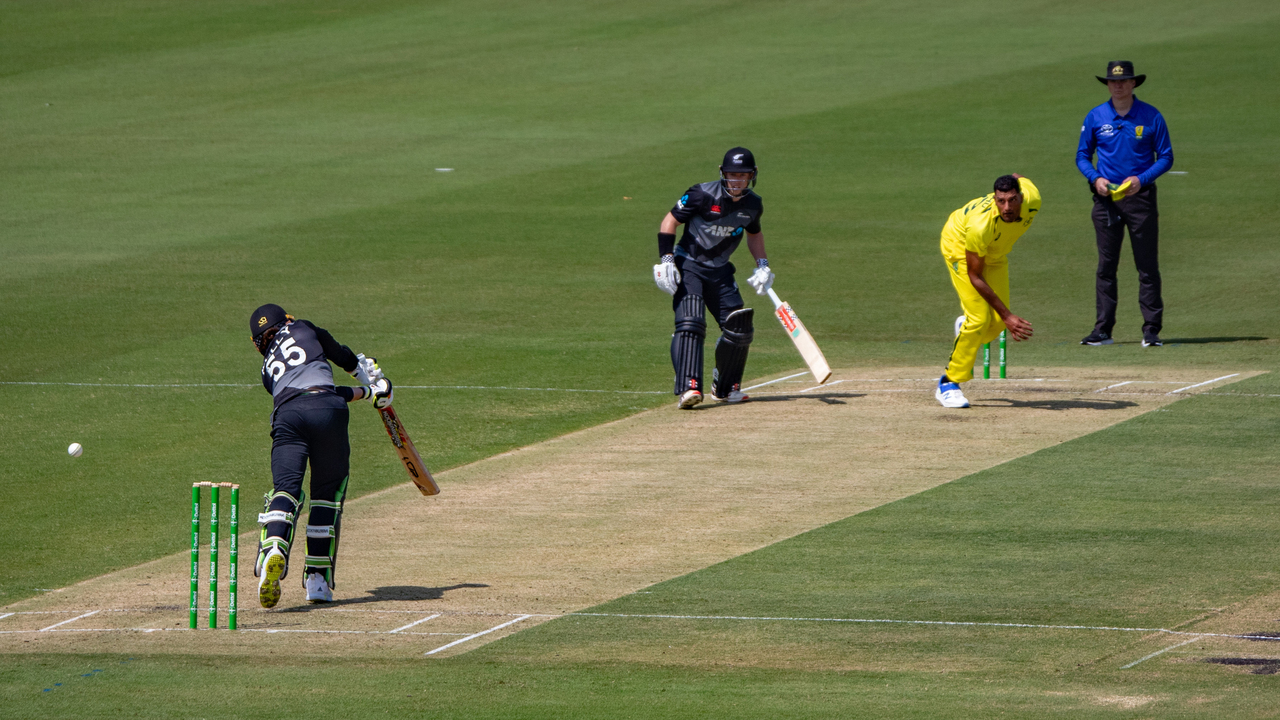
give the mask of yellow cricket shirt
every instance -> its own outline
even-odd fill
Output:
[[[1002,262],[1017,240],[1023,235],[1033,222],[1041,206],[1041,197],[1037,188],[1028,178],[1022,177],[1019,181],[1023,202],[1020,221],[1012,224],[1002,221],[994,200],[994,192],[973,200],[950,215],[943,229],[941,237],[941,250],[948,263],[965,260],[967,250],[985,258],[988,264]]]

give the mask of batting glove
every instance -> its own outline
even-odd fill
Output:
[[[376,409],[383,409],[391,405],[394,400],[394,391],[392,385],[388,379],[382,377],[375,380],[371,385],[369,389],[371,392],[370,400]]]
[[[663,291],[670,295],[674,295],[679,286],[681,278],[679,270],[675,266],[673,256],[667,255],[662,258],[662,262],[653,266],[655,284]]]
[[[765,295],[771,287],[775,279],[775,275],[766,263],[757,268],[747,281],[750,286],[756,291],[758,295]]]

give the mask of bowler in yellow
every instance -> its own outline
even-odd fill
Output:
[[[940,404],[949,408],[968,408],[969,404],[958,384],[972,378],[975,359],[981,345],[996,339],[1005,328],[1016,342],[1032,337],[1032,324],[1009,310],[1010,287],[1007,256],[1017,241],[1029,228],[1040,210],[1041,196],[1035,185],[1027,178],[1017,174],[1001,176],[994,182],[993,193],[973,200],[950,215],[941,233],[941,250],[964,313],[957,321],[955,342],[945,373],[940,377],[935,395]]]

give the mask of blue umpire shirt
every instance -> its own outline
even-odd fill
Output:
[[[1091,110],[1084,119],[1077,154],[1077,167],[1092,185],[1099,177],[1105,177],[1113,183],[1120,183],[1127,177],[1136,176],[1144,188],[1173,166],[1173,152],[1166,123],[1158,110],[1134,97],[1130,111],[1123,117],[1117,113],[1109,100]],[[1096,151],[1097,169],[1091,162]]]

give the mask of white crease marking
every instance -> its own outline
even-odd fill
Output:
[[[812,387],[799,391],[801,393],[806,393],[812,390],[821,389],[827,388],[847,381],[845,380],[837,380]]]
[[[465,642],[488,634],[522,621],[534,615],[522,615],[510,621],[498,625],[492,628],[465,637],[424,653],[428,656]]]
[[[742,388],[741,391],[744,392],[776,383],[789,380],[809,374],[808,372],[801,372],[796,374],[757,384],[746,388]]]
[[[388,634],[396,634],[420,624],[441,616],[441,613],[436,613],[428,616],[395,629],[388,632]]]
[[[1210,380],[1180,388],[1172,391],[1167,394],[1177,394],[1190,389],[1207,385],[1238,376],[1241,373],[1234,373]]]
[[[1152,653],[1122,667],[1119,669],[1129,669],[1139,664],[1169,651],[1200,640],[1204,638],[1198,637],[1192,638],[1175,644]]]
[[[93,610],[69,619],[62,621],[41,629],[37,632],[46,632],[63,625],[88,617],[98,614],[100,610]]]

